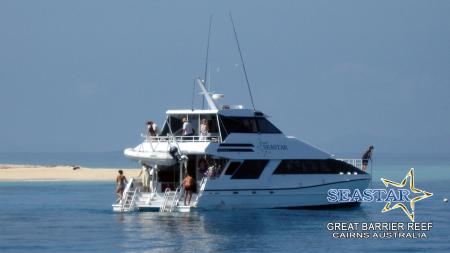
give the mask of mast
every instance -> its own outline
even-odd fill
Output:
[[[231,12],[229,14],[230,18],[233,28],[235,38],[239,53],[241,61],[243,68],[243,70],[245,77],[251,101],[253,109],[253,111],[256,111],[255,107],[251,90],[250,84],[245,66],[244,60],[242,54],[240,46],[238,39],[237,33],[235,27],[235,26]]]
[[[208,36],[207,43],[205,64],[204,77],[203,81],[205,85],[207,84],[207,80],[208,66],[209,55],[210,39],[211,31],[212,21],[213,15],[210,15],[209,22]],[[202,102],[202,110],[204,107],[205,97],[204,99],[203,97]]]
[[[214,101],[210,94],[205,87],[203,81],[199,78],[197,78],[196,81],[199,86],[201,90],[201,93],[205,96],[202,98],[206,99],[207,102],[211,110],[216,110],[218,109],[217,106]]]

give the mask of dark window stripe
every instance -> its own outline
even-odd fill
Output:
[[[258,179],[266,166],[268,164],[269,160],[245,160],[239,168],[233,175],[230,179]]]
[[[349,172],[352,173],[356,172],[359,174],[366,174],[366,173],[354,166],[345,162],[333,159],[304,159],[300,160],[282,160],[273,173],[274,174],[339,174],[340,172],[345,173]]]
[[[229,143],[223,143],[219,145],[222,147],[254,147],[254,145],[252,144],[236,143],[237,144]]]
[[[253,152],[253,150],[251,149],[236,149],[224,148],[220,148],[216,151],[221,152]]]
[[[231,162],[227,169],[226,168],[225,175],[233,175],[238,168],[240,167],[241,163],[239,162]]]
[[[274,126],[270,121],[263,117],[239,117],[225,116],[221,115],[219,116],[221,127],[221,134],[223,139],[226,139],[227,136],[232,133],[252,133],[273,134],[279,134],[282,132]]]

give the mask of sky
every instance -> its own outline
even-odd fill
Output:
[[[19,1],[1,0],[0,5],[0,152],[91,152],[114,151],[137,145],[141,140],[140,133],[145,130],[145,121],[152,119],[162,126],[165,110],[191,108],[193,80],[203,75],[209,16],[213,15],[209,66],[212,91],[225,94],[224,103],[251,106],[228,12],[233,14],[257,109],[271,116],[271,120],[287,135],[296,137],[332,153],[360,153],[373,144],[377,153],[390,154],[450,155],[450,1],[250,1],[169,1],[165,0],[127,1],[47,1]],[[196,107],[201,106],[201,96],[196,96]]]

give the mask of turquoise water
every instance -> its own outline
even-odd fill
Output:
[[[405,161],[393,161],[377,162],[374,168],[374,176],[373,187],[382,187],[377,178],[384,177],[397,181],[402,180],[410,166],[415,168],[417,187],[432,192],[434,196],[416,203],[416,222],[433,222],[433,228],[427,235],[428,239],[334,239],[326,228],[328,222],[377,222],[386,221],[405,222],[409,221],[401,210],[393,210],[387,213],[381,213],[384,203],[366,203],[357,208],[329,210],[250,210],[216,211],[165,214],[149,213],[120,214],[111,212],[111,204],[114,199],[114,182],[92,182],[88,183],[72,182],[16,182],[0,183],[0,252],[193,252],[373,252],[387,251],[392,252],[450,252],[449,232],[450,222],[450,204],[441,200],[450,197],[449,168],[448,163],[444,160],[439,162],[421,161],[417,162]]]
[[[121,151],[112,151],[110,152],[0,152],[0,164],[28,164],[51,165],[76,165],[86,167],[106,167],[129,168],[136,168],[136,162],[126,158]]]

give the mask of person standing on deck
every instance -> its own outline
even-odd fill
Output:
[[[201,121],[200,130],[200,140],[207,140],[207,138],[209,135],[209,130],[208,123],[206,119],[202,119]]]
[[[182,121],[183,122],[182,133],[183,136],[190,136],[194,135],[194,130],[191,124],[187,119],[188,118],[183,118]]]
[[[121,170],[118,171],[119,174],[116,178],[116,183],[117,185],[116,190],[116,194],[118,197],[117,202],[119,202],[121,198],[122,200],[124,190],[126,185],[128,182],[126,178],[123,174],[123,171]]]
[[[148,134],[150,136],[156,136],[157,134],[157,126],[154,122],[150,121],[147,122]]]
[[[150,176],[149,167],[144,165],[143,165],[139,175],[137,176],[140,177],[141,177],[142,183],[143,191],[146,192],[150,190],[149,186]]]
[[[372,156],[374,148],[372,145],[371,145],[365,153],[363,154],[362,159],[362,170],[365,171],[368,164],[369,159],[371,162],[372,160]]]

